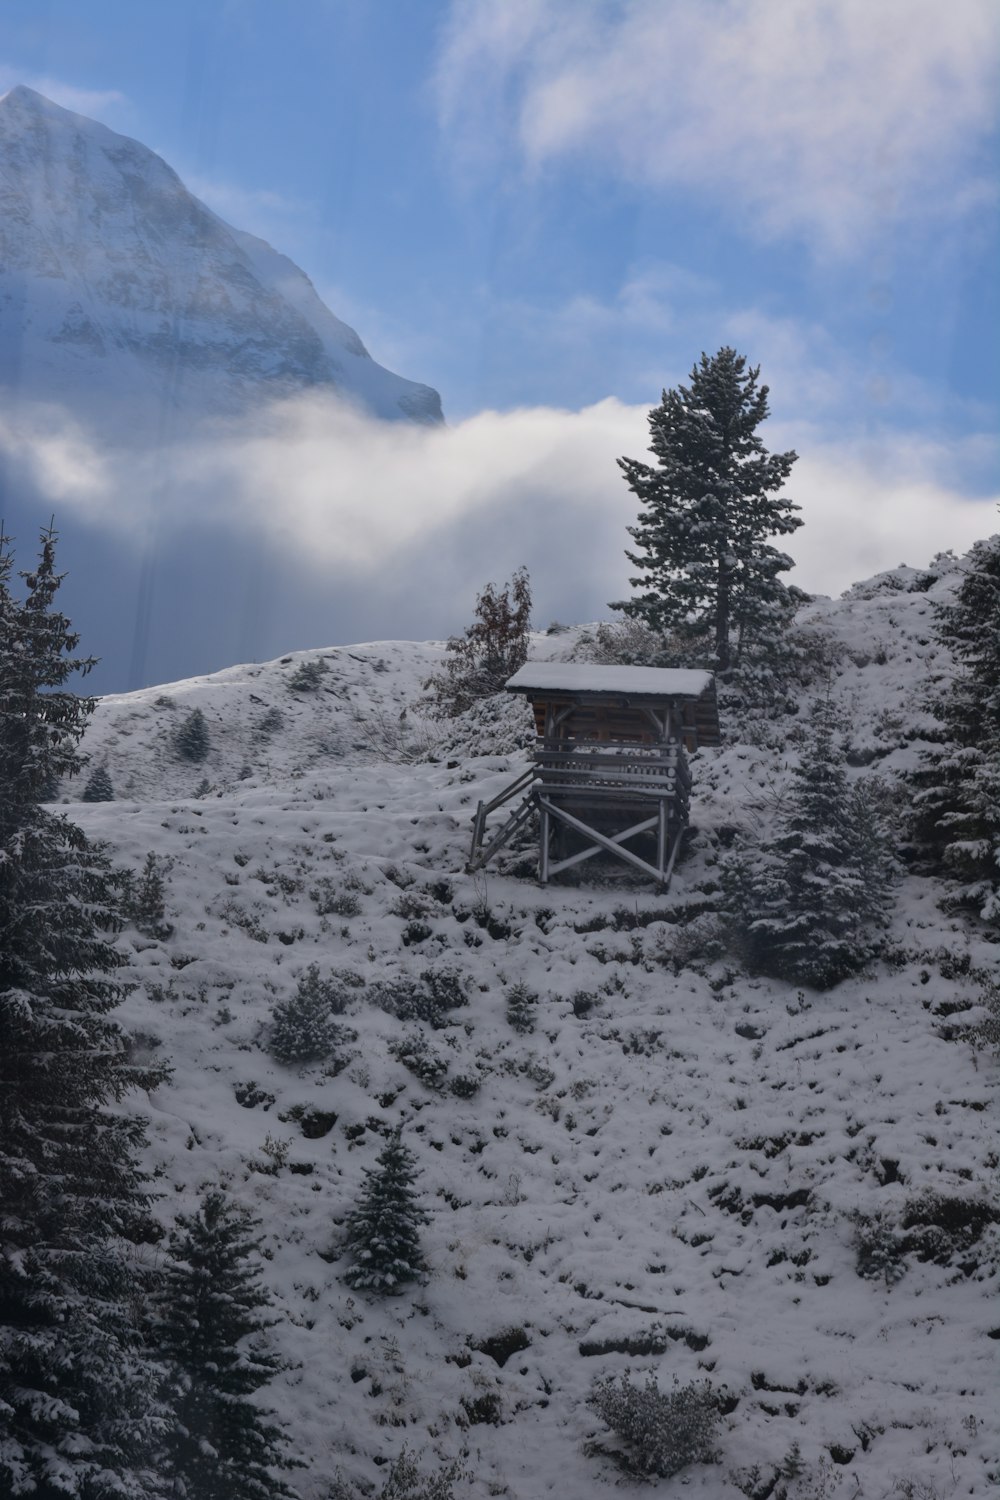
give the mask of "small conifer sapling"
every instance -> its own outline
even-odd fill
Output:
[[[280,1062],[287,1065],[323,1060],[336,1052],[344,1041],[344,1029],[334,1018],[335,1011],[343,1009],[343,1000],[335,982],[321,978],[318,965],[312,964],[302,976],[292,997],[275,1005],[267,1046],[270,1052]]]
[[[207,722],[201,709],[195,708],[187,717],[176,732],[174,740],[175,749],[179,757],[195,763],[201,763],[206,759],[210,746],[210,739]]]
[[[347,1248],[353,1263],[343,1278],[352,1289],[395,1295],[407,1283],[420,1277],[425,1268],[420,1245],[419,1227],[430,1220],[419,1202],[414,1186],[417,1173],[414,1154],[404,1145],[398,1129],[390,1138],[377,1159],[376,1168],[368,1172],[360,1198],[347,1220]]]
[[[114,793],[112,783],[106,767],[102,766],[95,769],[89,777],[82,794],[81,800],[88,803],[108,802],[114,800]]]

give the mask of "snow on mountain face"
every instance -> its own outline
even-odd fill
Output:
[[[746,974],[705,949],[697,914],[711,910],[725,839],[766,822],[785,793],[798,730],[815,698],[833,697],[849,730],[852,776],[871,766],[892,789],[930,726],[921,697],[951,666],[933,631],[932,606],[952,591],[960,566],[944,558],[927,573],[899,570],[803,608],[798,622],[827,642],[813,681],[780,716],[693,758],[693,842],[665,899],[626,873],[537,887],[525,852],[466,875],[472,811],[522,770],[523,703],[502,704],[493,723],[465,724],[465,744],[421,744],[420,682],[440,665],[441,645],[395,641],[310,652],[100,701],[83,743],[121,800],[66,809],[137,874],[152,851],[165,881],[167,935],[127,929],[120,941],[132,990],[121,1012],[139,1056],[171,1059],[173,1077],[129,1104],[146,1120],[157,1214],[165,1226],[216,1183],[263,1219],[269,1282],[281,1317],[272,1338],[290,1367],[265,1394],[308,1467],[294,1481],[304,1500],[380,1493],[390,1463],[407,1447],[427,1472],[457,1456],[468,1471],[455,1500],[640,1493],[615,1467],[610,1436],[587,1403],[595,1377],[712,1382],[725,1396],[717,1465],[692,1464],[677,1481],[691,1497],[786,1495],[790,1500],[993,1494],[1000,1463],[995,1414],[997,1348],[996,1057],[970,1047],[962,1028],[982,1017],[980,974],[995,971],[996,945],[939,906],[940,887],[905,872],[898,887],[889,958],[822,995]],[[428,1281],[381,1301],[345,1286],[344,1220],[386,1138],[399,1125],[418,1160]],[[348,1032],[338,1059],[287,1065],[269,1050],[270,1018],[312,964],[340,986]],[[430,969],[460,974],[467,1002],[430,1023],[393,1010],[390,999]],[[982,1230],[909,1250],[902,1226],[923,1212]],[[505,1011],[516,980],[539,995],[533,1032],[516,1031]],[[178,730],[197,707],[209,728],[204,760],[177,755]],[[532,640],[533,659],[567,655],[582,644],[579,631]],[[862,1261],[863,1232],[888,1249],[885,1270]]]
[[[403,379],[374,363],[357,334],[328,310],[303,272],[261,240],[230,227],[189,192],[172,169],[148,148],[19,86],[0,98],[0,384],[21,399],[59,402],[87,418],[110,410],[130,420],[240,413],[251,403],[313,387],[332,387],[380,418],[440,422],[440,398],[432,388]]]

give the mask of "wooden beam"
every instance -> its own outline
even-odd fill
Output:
[[[662,883],[662,872],[623,846],[622,841],[639,833],[650,830],[657,825],[658,818],[654,816],[615,835],[607,837],[567,812],[549,803],[546,798],[539,796],[538,801],[542,812],[566,824],[594,841],[593,846],[555,864],[549,864],[547,857],[547,848],[543,845],[540,851],[545,857],[545,873],[539,875],[544,884],[548,877],[594,856],[603,849]]]

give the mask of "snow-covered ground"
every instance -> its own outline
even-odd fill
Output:
[[[83,747],[109,771],[118,801],[65,809],[137,873],[151,850],[163,864],[170,937],[122,936],[134,989],[121,1010],[139,1051],[171,1060],[172,1080],[131,1104],[147,1119],[159,1219],[191,1209],[200,1188],[220,1183],[263,1219],[269,1258],[264,1269],[283,1317],[272,1338],[291,1366],[266,1393],[310,1467],[294,1480],[307,1500],[376,1489],[404,1445],[428,1468],[460,1456],[468,1472],[455,1494],[477,1497],[593,1496],[642,1488],[587,1443],[613,1444],[586,1400],[596,1376],[655,1371],[662,1387],[707,1376],[726,1396],[718,1465],[693,1467],[660,1488],[708,1496],[766,1495],[775,1468],[798,1443],[806,1472],[787,1486],[789,1497],[987,1496],[999,1482],[997,1225],[928,1259],[905,1253],[896,1282],[858,1275],[857,1213],[891,1229],[938,1198],[996,1205],[998,1059],[961,1038],[980,1013],[974,970],[996,966],[997,948],[939,909],[940,890],[912,874],[901,879],[888,962],[824,995],[745,976],[704,950],[720,851],[736,829],[763,826],[781,799],[809,696],[830,691],[850,722],[850,762],[894,782],[926,724],[920,693],[949,663],[931,633],[930,602],[954,582],[941,562],[935,578],[905,570],[804,608],[801,621],[839,641],[839,658],[774,723],[758,723],[694,759],[693,845],[665,898],[626,872],[585,872],[579,884],[536,885],[525,850],[509,855],[504,871],[465,875],[472,812],[522,767],[526,709],[514,702],[444,732],[419,713],[420,682],[441,663],[443,646],[393,642],[313,652],[101,701]],[[342,1223],[387,1134],[399,1124],[420,1165],[428,1280],[395,1298],[370,1300],[343,1285]],[[344,1067],[281,1067],[266,1051],[268,1017],[312,963],[344,984],[352,1033]],[[426,1043],[448,1069],[438,1088],[425,1087],[389,1047],[418,1030],[370,1001],[372,982],[447,967],[462,971],[470,998]],[[172,737],[193,707],[205,713],[212,745],[203,765],[178,759]],[[505,990],[520,979],[540,995],[535,1032],[519,1036],[505,1020]],[[580,630],[535,639],[541,659],[578,650]],[[324,664],[316,692],[293,692],[290,677],[311,660]]]

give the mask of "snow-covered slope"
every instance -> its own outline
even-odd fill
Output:
[[[926,726],[918,698],[929,679],[950,669],[930,630],[930,603],[954,585],[954,565],[941,561],[926,575],[902,570],[802,611],[816,635],[816,678],[785,715],[747,729],[694,760],[693,846],[665,899],[624,872],[538,888],[525,851],[478,877],[464,874],[472,810],[522,765],[523,705],[487,709],[444,738],[418,711],[420,685],[443,648],[395,642],[310,653],[100,702],[84,747],[108,769],[120,801],[65,809],[136,871],[150,851],[163,863],[170,937],[122,936],[134,989],[122,1012],[140,1050],[173,1060],[172,1081],[133,1104],[147,1119],[162,1222],[217,1182],[262,1216],[281,1321],[273,1337],[292,1366],[269,1393],[309,1470],[295,1480],[307,1500],[370,1492],[405,1445],[426,1467],[459,1455],[469,1472],[456,1495],[521,1499],[645,1492],[600,1451],[610,1439],[586,1401],[595,1377],[619,1372],[712,1381],[726,1396],[718,1465],[691,1467],[673,1485],[706,1497],[777,1495],[775,1471],[798,1444],[804,1473],[785,1484],[789,1500],[988,1496],[1000,1477],[996,1403],[1000,1325],[996,1209],[998,1060],[962,1039],[997,949],[939,908],[937,888],[912,874],[901,879],[888,962],[822,996],[743,976],[703,947],[721,848],[735,828],[765,822],[782,795],[801,717],[813,695],[831,692],[851,724],[853,775],[874,767],[892,784]],[[420,1163],[428,1281],[397,1298],[370,1300],[343,1285],[342,1223],[388,1132],[400,1124]],[[339,1066],[281,1067],[266,1051],[268,1017],[311,963],[342,985],[353,1037]],[[469,1000],[424,1041],[445,1072],[428,1088],[393,1046],[419,1029],[375,1004],[373,983],[445,966],[461,971]],[[936,1258],[902,1253],[896,1283],[857,1275],[857,1214],[891,1229],[928,1204],[989,1207],[977,1237],[943,1236]],[[175,729],[196,706],[205,714],[212,743],[203,764],[177,758]],[[505,992],[520,979],[540,995],[535,1032],[519,1036],[505,1020]],[[535,640],[540,656],[580,650],[580,631]],[[292,688],[312,661],[315,692]]]
[[[357,334],[327,309],[300,268],[259,239],[230,227],[193,196],[163,160],[139,143],[54,104],[21,85],[0,98],[0,383],[9,399],[62,403],[79,417],[112,422],[120,438],[139,427],[144,439],[169,437],[197,416],[238,414],[263,400],[314,387],[331,387],[379,417],[441,421],[440,399],[433,389],[404,379],[374,363]]]

